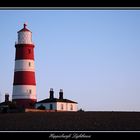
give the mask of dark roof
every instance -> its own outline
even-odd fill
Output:
[[[27,31],[32,32],[26,28],[21,29],[19,32],[18,30],[18,34],[20,32]]]
[[[27,31],[32,32],[30,30],[26,28],[27,25],[25,23],[23,28],[23,30],[22,28],[19,32],[18,30],[18,33],[21,32]]]
[[[60,99],[54,98],[52,99],[48,98],[37,102],[38,103],[44,103],[57,102],[63,102],[72,103],[76,103],[76,104],[78,103],[71,100],[65,99]]]

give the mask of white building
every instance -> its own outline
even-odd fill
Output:
[[[76,112],[78,110],[77,106],[77,102],[71,101],[73,100],[63,99],[63,91],[61,88],[59,94],[59,98],[54,98],[54,93],[53,89],[50,89],[50,97],[46,99],[40,101],[35,104],[35,108],[38,108],[42,106],[45,107],[46,110],[53,111],[59,111],[57,112],[62,111],[67,111]]]

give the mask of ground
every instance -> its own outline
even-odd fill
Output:
[[[140,131],[140,112],[29,112],[27,113],[0,113],[0,131],[28,131],[56,131]]]

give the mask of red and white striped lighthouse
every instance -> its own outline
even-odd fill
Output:
[[[16,102],[17,105],[26,108],[34,108],[34,104],[36,101],[36,83],[35,76],[34,57],[34,47],[35,47],[32,41],[32,32],[25,27],[28,25],[24,24],[24,28],[19,31],[18,32],[18,40],[15,44],[16,51],[15,60],[14,79],[13,86],[12,101]]]

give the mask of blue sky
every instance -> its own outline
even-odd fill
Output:
[[[87,110],[104,111],[102,110],[111,111],[119,110],[124,111],[140,111],[140,10],[0,10],[0,67],[0,101],[4,101],[4,94],[9,93],[11,98],[12,93],[14,70],[15,48],[14,46],[17,39],[17,31],[23,28],[23,23],[25,22],[29,23],[27,27],[32,31],[33,41],[35,45],[35,64],[37,88],[37,97],[38,101],[49,96],[49,89],[53,88],[55,93],[55,97],[58,97],[58,92],[61,87],[64,91],[64,97],[78,102],[78,107]]]

